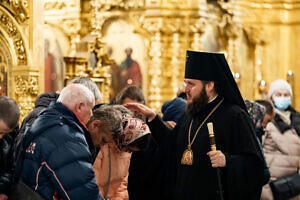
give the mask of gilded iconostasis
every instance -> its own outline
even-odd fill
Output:
[[[22,110],[22,117],[32,109],[36,96],[47,91],[58,91],[74,77],[85,76],[92,78],[98,85],[104,96],[103,103],[109,102],[121,89],[127,85],[135,84],[142,88],[146,96],[148,105],[158,111],[163,102],[174,97],[183,82],[185,59],[185,53],[186,49],[199,51],[220,52],[225,53],[228,62],[244,98],[253,100],[263,98],[271,82],[279,78],[289,81],[294,90],[293,105],[300,111],[300,59],[298,59],[300,27],[300,2],[287,0],[138,0],[0,0],[0,94],[11,96],[17,100]]]

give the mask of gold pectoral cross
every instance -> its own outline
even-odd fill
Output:
[[[181,164],[186,165],[192,165],[193,163],[193,151],[191,149],[191,145],[188,145],[188,147],[183,153],[181,161]]]

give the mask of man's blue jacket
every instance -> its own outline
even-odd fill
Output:
[[[23,181],[47,199],[53,199],[54,193],[59,199],[74,200],[102,200],[99,194],[99,190],[95,181],[95,177],[92,166],[92,157],[86,140],[84,135],[87,130],[81,123],[72,111],[62,104],[58,102],[51,105],[42,112],[30,127],[26,130],[25,134],[29,136],[24,140],[25,155],[21,177]]]

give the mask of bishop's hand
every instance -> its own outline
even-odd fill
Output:
[[[135,112],[149,119],[148,120],[148,121],[152,121],[155,117],[156,115],[155,111],[154,111],[148,107],[143,104],[137,103],[130,103],[122,105],[124,106],[133,112]]]
[[[176,125],[176,122],[172,121],[164,121],[164,123],[169,129],[173,129]]]
[[[218,151],[211,151],[206,154],[210,157],[210,158],[212,166],[212,167],[216,168],[217,167],[225,167],[226,165],[226,160],[225,156],[221,151],[217,150]]]

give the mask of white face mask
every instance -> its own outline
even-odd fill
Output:
[[[288,108],[291,104],[291,98],[290,96],[288,97],[275,97],[273,98],[275,107],[280,110],[284,110]]]

